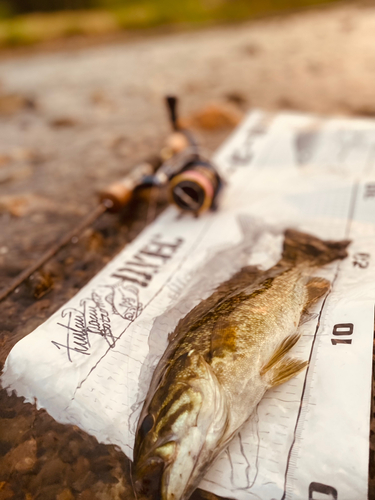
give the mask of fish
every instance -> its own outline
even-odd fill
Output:
[[[185,276],[183,280],[179,280],[176,292],[176,300],[172,302],[170,306],[158,316],[154,318],[148,337],[148,352],[137,381],[137,398],[131,407],[131,412],[128,419],[128,425],[131,432],[135,434],[139,417],[150,383],[154,371],[170,340],[162,333],[166,331],[173,333],[179,321],[203,299],[209,297],[220,283],[227,280],[247,264],[258,244],[266,236],[282,238],[282,230],[266,224],[261,220],[244,213],[236,215],[236,220],[241,236],[240,241],[230,242],[226,245],[218,246],[208,251],[203,260],[194,271]],[[275,246],[277,252],[278,242]],[[277,256],[273,260],[277,261]]]
[[[309,362],[291,357],[289,352],[300,338],[298,328],[311,307],[330,290],[329,280],[314,275],[319,268],[336,260],[346,258],[349,241],[325,241],[309,234],[288,228],[284,234],[282,257],[274,266],[265,271],[253,266],[244,267],[231,278],[219,286],[213,294],[195,307],[178,323],[167,348],[156,368],[140,415],[136,434],[132,472],[134,489],[137,496],[165,500],[188,500],[213,462],[228,445],[251,415],[267,390],[285,383],[306,368]]]

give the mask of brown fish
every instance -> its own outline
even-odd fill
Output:
[[[275,266],[264,272],[252,267],[245,268],[219,287],[215,293],[196,307],[179,322],[168,347],[156,369],[140,416],[135,443],[133,475],[136,492],[164,500],[187,500],[196,488],[211,464],[234,437],[249,417],[267,390],[288,381],[307,366],[307,362],[291,358],[287,353],[300,338],[297,328],[307,309],[329,290],[330,284],[326,279],[310,276],[319,267],[347,256],[348,241],[323,241],[313,236],[293,230],[286,230],[282,258]]]

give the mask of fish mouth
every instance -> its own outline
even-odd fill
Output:
[[[167,463],[160,457],[151,457],[138,468],[133,476],[133,485],[136,496],[136,498],[139,497],[143,500],[180,500],[185,499],[186,491],[188,489],[184,479],[181,478],[181,484],[178,485],[174,484],[172,485],[170,481],[171,470],[173,466],[172,460]],[[176,491],[176,485],[178,491]]]
[[[160,494],[162,483],[163,474],[165,469],[165,464],[162,458],[156,457],[152,457],[142,464],[140,468],[136,467],[136,468],[133,474],[133,486],[136,497],[141,496],[140,497],[151,500],[158,498]]]
[[[133,469],[134,487],[136,494],[154,500],[155,498],[159,498],[162,487],[163,478],[166,471],[173,461],[176,453],[177,447],[176,441],[169,439],[164,439],[163,441],[156,444],[153,447],[147,454],[138,461],[133,463]]]

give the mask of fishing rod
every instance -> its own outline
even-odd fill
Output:
[[[47,262],[74,238],[106,212],[116,213],[128,206],[138,192],[143,189],[151,187],[166,188],[168,193],[169,202],[177,206],[181,211],[190,212],[197,216],[209,209],[215,209],[217,205],[217,196],[223,185],[223,181],[212,162],[203,156],[195,138],[190,131],[179,126],[177,110],[177,98],[173,96],[167,96],[166,101],[173,132],[167,137],[165,145],[160,154],[147,158],[132,169],[130,173],[101,190],[99,194],[99,203],[81,222],[47,250],[37,261],[23,271],[5,288],[0,293],[0,302],[7,297],[35,272]]]
[[[125,177],[111,184],[99,193],[99,204],[86,216],[81,221],[78,225],[66,233],[57,243],[53,245],[34,263],[23,271],[5,288],[0,293],[0,302],[10,295],[19,286],[35,272],[47,262],[86,228],[96,221],[102,215],[107,211],[112,213],[119,212],[129,204],[136,188],[141,183],[144,176],[153,174],[155,170],[160,163],[157,157],[152,157],[137,166]]]

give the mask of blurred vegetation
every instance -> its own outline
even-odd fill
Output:
[[[126,29],[142,29],[165,25],[199,26],[217,22],[229,22],[248,19],[292,9],[299,9],[315,5],[331,3],[340,0],[0,0],[0,45],[7,46],[28,44],[76,35],[87,35],[104,34]]]

